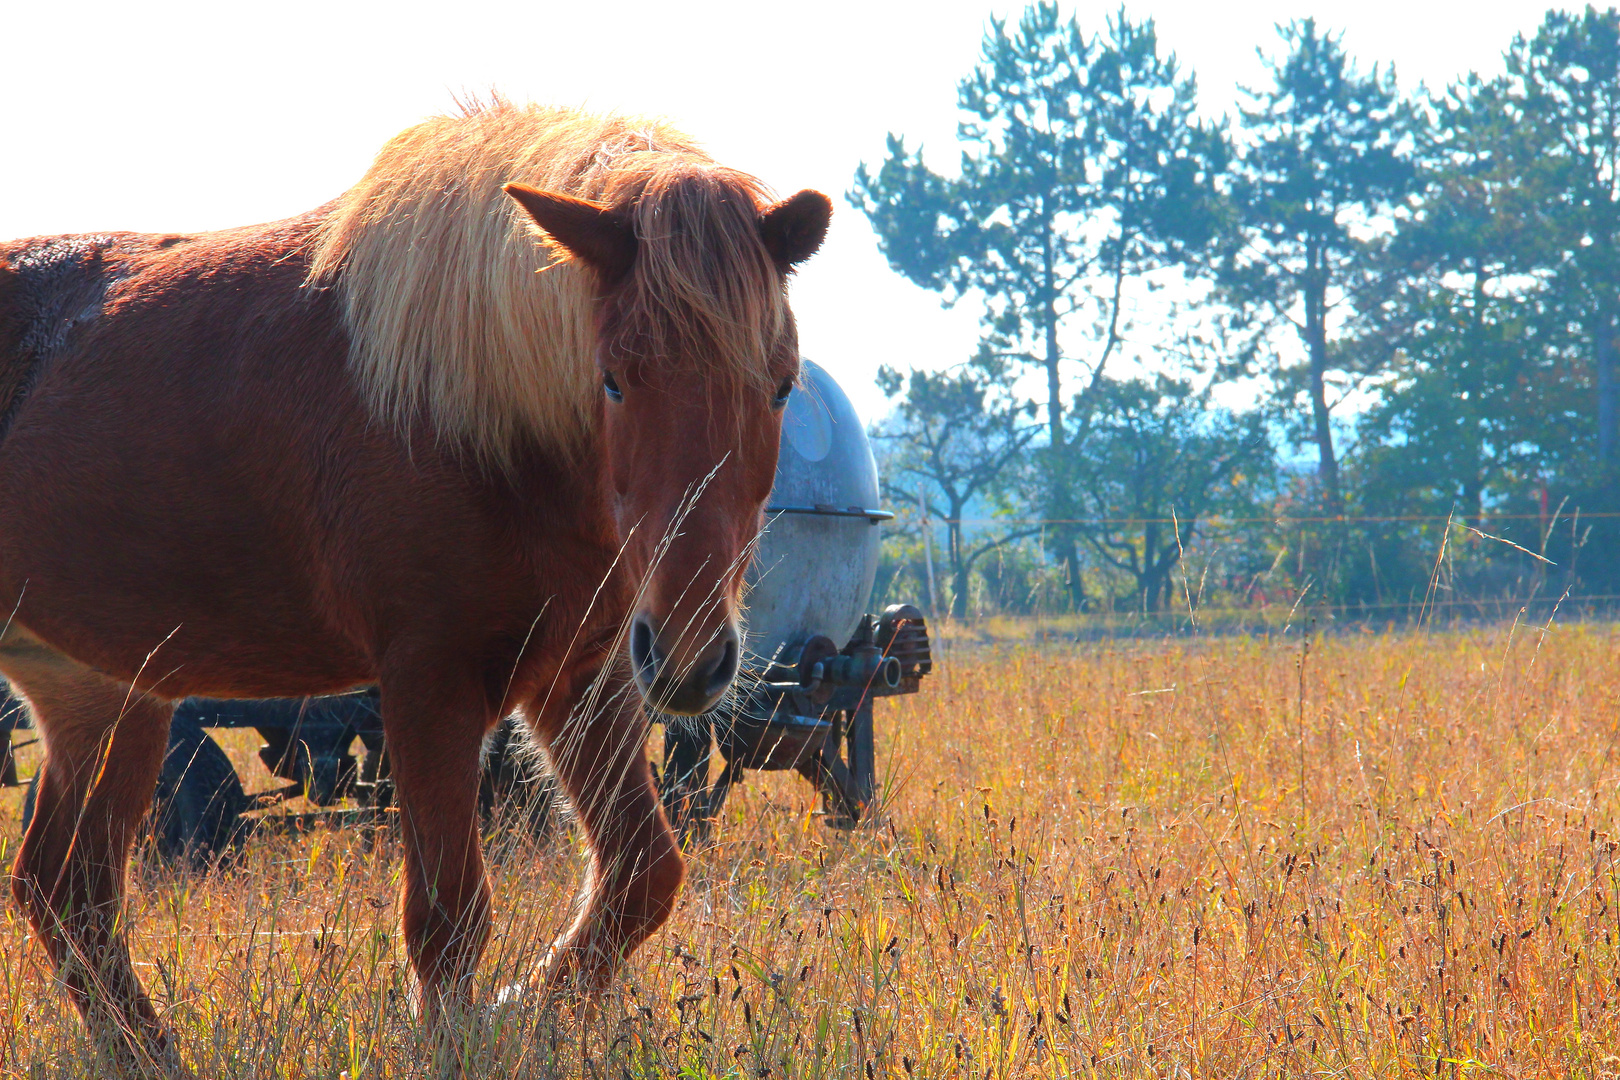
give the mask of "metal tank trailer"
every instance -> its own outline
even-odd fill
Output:
[[[846,395],[822,368],[805,360],[801,382],[786,408],[779,464],[761,542],[749,571],[748,622],[743,670],[725,706],[697,718],[651,717],[665,726],[665,760],[658,779],[667,812],[685,840],[703,835],[744,770],[796,770],[820,790],[829,824],[852,825],[868,815],[874,801],[873,702],[878,697],[915,692],[932,665],[923,613],[909,605],[892,606],[876,616],[865,612],[879,559],[879,523],[893,516],[877,507],[877,473],[865,433]],[[247,701],[188,698],[176,710],[154,804],[153,839],[159,853],[205,861],[236,845],[252,821],[242,815],[303,795],[321,809],[352,799],[360,808],[257,819],[264,824],[376,822],[393,801],[376,692],[366,690],[333,697]],[[535,833],[547,828],[553,790],[535,755],[522,752],[514,720],[499,726],[487,745],[480,803],[486,814],[502,808]],[[265,741],[258,757],[286,786],[249,796],[229,759],[206,729],[254,727]],[[17,784],[11,732],[26,727],[26,708],[6,693],[0,696],[0,786]],[[719,776],[710,782],[710,761],[716,748],[725,761]]]

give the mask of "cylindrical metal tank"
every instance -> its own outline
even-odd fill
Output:
[[[760,545],[749,571],[746,653],[751,666],[760,667],[771,660],[782,645],[801,643],[812,635],[824,635],[840,646],[854,634],[869,602],[879,556],[879,521],[891,516],[879,510],[877,472],[866,433],[847,396],[827,372],[809,360],[802,360],[800,381],[786,405],[778,467]]]

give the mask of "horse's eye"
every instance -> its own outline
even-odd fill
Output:
[[[615,403],[623,402],[623,393],[611,372],[603,372],[603,387],[608,398]]]
[[[793,389],[794,379],[788,378],[783,381],[777,389],[777,393],[772,403],[773,409],[781,409],[787,404]]]

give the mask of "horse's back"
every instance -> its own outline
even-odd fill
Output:
[[[346,337],[331,297],[303,287],[302,246],[317,218],[312,215],[266,226],[193,236],[116,234],[45,238],[11,243],[0,253],[0,588],[20,621],[78,659],[121,673],[175,631],[174,654],[190,654],[184,639],[250,641],[277,654],[292,648],[312,684],[349,682],[365,665],[333,630],[320,557],[322,465],[336,431],[364,429],[345,375]],[[191,656],[187,664],[206,682],[206,657]],[[239,657],[221,657],[224,666],[252,668]]]

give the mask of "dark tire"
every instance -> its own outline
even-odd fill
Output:
[[[171,728],[169,743],[150,818],[153,824],[153,846],[164,859],[188,859],[203,865],[238,847],[243,830],[239,815],[249,803],[239,780],[226,755],[201,728],[183,719],[177,719]],[[35,811],[38,779],[37,771],[28,781],[21,814],[22,831],[25,835]]]
[[[853,782],[857,820],[869,820],[876,810],[876,771],[874,737],[874,720],[872,703],[869,697],[859,709],[850,714],[846,735],[848,766]]]
[[[153,848],[163,859],[186,860],[203,867],[239,849],[245,827],[240,815],[250,805],[237,775],[225,752],[191,719],[180,714],[172,722],[164,764],[159,778],[151,816]]]
[[[527,745],[517,717],[506,717],[490,737],[483,761],[480,791],[480,810],[485,829],[511,826],[534,840],[546,840],[554,829],[554,806],[557,789],[555,778],[547,770],[539,753]]]

